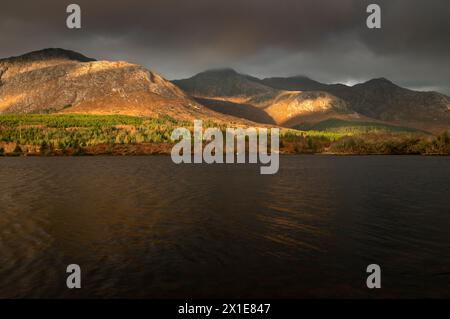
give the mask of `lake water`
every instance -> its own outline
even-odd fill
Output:
[[[370,156],[366,157],[291,156],[281,157],[279,174],[272,176],[261,176],[257,165],[174,165],[167,156],[136,157],[0,158],[0,297],[90,298],[103,297],[146,298],[240,297],[289,298],[320,297],[358,298],[397,297],[450,297],[450,157]],[[82,268],[82,290],[66,289],[66,267],[74,262]],[[373,263],[382,267],[382,289],[373,290],[366,289],[366,266]]]

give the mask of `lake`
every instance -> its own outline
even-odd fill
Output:
[[[381,298],[450,297],[450,157],[391,156],[338,157],[330,156],[281,156],[279,173],[275,175],[259,175],[259,166],[246,164],[198,165],[175,165],[168,156],[141,157],[58,157],[0,158],[0,298],[86,298],[109,297],[138,298]],[[366,286],[366,267],[374,262],[382,268],[382,289],[369,290]],[[82,268],[82,289],[69,290],[66,286],[66,266],[77,263]]]

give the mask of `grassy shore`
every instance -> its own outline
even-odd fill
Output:
[[[149,118],[113,115],[39,114],[30,114],[26,115],[0,115],[0,156],[65,155],[128,155],[169,154],[173,143],[170,137],[173,130],[178,127],[192,127],[193,123],[189,122],[178,121],[169,117]],[[429,154],[450,155],[450,139],[447,133],[436,136],[414,131],[407,132],[383,131],[364,133],[357,131],[311,130],[305,131],[288,129],[282,129],[280,139],[280,152],[286,154],[313,153],[336,154]],[[212,122],[204,122],[202,127],[221,127]]]

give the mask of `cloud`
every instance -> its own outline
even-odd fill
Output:
[[[303,74],[328,82],[367,79],[374,76],[385,76],[402,85],[439,88],[450,94],[450,77],[442,71],[450,68],[450,42],[447,37],[450,32],[450,2],[443,0],[377,0],[373,1],[357,0],[177,0],[130,0],[126,1],[108,0],[76,0],[82,9],[83,30],[68,30],[65,26],[65,8],[68,3],[58,0],[38,0],[34,1],[17,0],[4,3],[0,12],[0,37],[2,41],[0,56],[15,55],[46,47],[62,47],[75,50],[97,58],[128,60],[148,66],[169,78],[184,77],[211,67],[231,66],[260,76]],[[382,30],[368,30],[365,25],[367,4],[376,2],[382,7]]]

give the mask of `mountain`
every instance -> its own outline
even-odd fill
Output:
[[[332,117],[359,117],[356,113],[349,110],[345,101],[326,92],[319,91],[309,92],[282,90],[267,85],[257,78],[237,72],[231,69],[217,69],[200,73],[190,78],[172,82],[188,93],[200,103],[216,111],[258,122],[290,126],[298,125],[307,119],[312,120],[324,119]]]
[[[198,97],[240,98],[245,99],[258,96],[263,97],[267,95],[269,99],[278,93],[275,89],[259,83],[259,80],[250,76],[239,74],[235,70],[227,68],[223,69],[215,69],[200,73],[188,79],[172,81],[173,83],[192,95]]]
[[[159,116],[168,115],[177,119],[193,120],[200,119],[247,124],[251,121],[266,124],[294,127],[334,119],[345,121],[375,122],[438,132],[450,129],[450,97],[436,92],[418,92],[401,87],[384,78],[375,79],[352,86],[321,83],[304,76],[259,79],[255,77],[239,73],[232,69],[217,69],[200,73],[190,78],[169,82],[158,74],[138,65],[122,61],[98,61],[76,52],[60,49],[46,49],[0,60],[0,113],[62,113],[117,114],[144,116]]]
[[[360,113],[379,120],[422,128],[445,127],[450,127],[450,98],[442,94],[435,92],[420,92],[406,89],[396,85],[387,79],[382,78],[368,81],[364,83],[355,85],[343,94],[336,93],[349,102],[349,103],[354,110]]]
[[[260,82],[277,89],[310,91],[319,90],[329,93],[345,101],[351,110],[366,117],[374,120],[422,129],[434,131],[446,130],[450,128],[450,98],[442,94],[435,92],[422,92],[410,90],[399,86],[384,78],[375,79],[352,86],[348,86],[340,84],[333,84],[329,85],[314,81],[304,77],[292,77],[288,78],[267,78]]]
[[[20,56],[0,60],[0,113],[56,113],[120,114],[154,116],[167,115],[180,119],[214,119],[228,121],[239,121],[207,109],[193,100],[179,88],[159,75],[141,66],[121,61],[97,61],[75,52],[59,49],[45,49]]]
[[[260,80],[260,82],[270,87],[282,90],[287,90],[294,91],[298,90],[305,91],[321,91],[327,88],[327,85],[316,81],[309,78],[305,76],[296,76],[292,77],[285,78],[279,77],[267,78]]]

